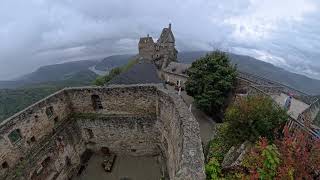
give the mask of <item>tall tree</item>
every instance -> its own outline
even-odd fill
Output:
[[[236,78],[236,68],[230,64],[230,60],[227,54],[221,51],[213,51],[213,52],[193,62],[187,73],[189,77],[186,83],[186,90],[189,95],[193,96],[196,104],[198,108],[199,108],[208,114],[212,115],[220,111],[226,100],[232,88],[234,87]]]

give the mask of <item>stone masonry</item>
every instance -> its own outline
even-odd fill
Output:
[[[167,167],[164,172],[166,178],[186,180],[191,179],[205,179],[204,166],[204,160],[200,138],[199,125],[180,97],[159,85],[151,84],[143,85],[126,85],[100,88],[94,87],[66,88],[40,101],[11,117],[0,124],[0,162],[2,166],[0,170],[0,179],[68,179],[76,175],[85,159],[85,155],[88,150],[98,154],[104,147],[115,153],[136,156],[161,155]]]
[[[168,66],[169,63],[177,60],[177,54],[178,52],[175,47],[175,39],[171,29],[171,24],[169,24],[169,27],[163,29],[159,39],[158,39],[156,43],[154,42],[152,37],[149,36],[140,38],[139,45],[138,44],[139,50],[139,54],[140,58],[146,61],[153,62],[159,68],[157,69],[162,69]]]

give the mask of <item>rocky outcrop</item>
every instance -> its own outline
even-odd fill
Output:
[[[225,156],[223,160],[222,165],[221,163],[223,169],[232,169],[236,168],[240,166],[245,155],[248,151],[250,147],[251,144],[247,141],[238,146],[239,147],[232,146]]]

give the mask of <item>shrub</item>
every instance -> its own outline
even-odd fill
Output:
[[[248,140],[254,143],[261,137],[265,137],[272,142],[275,138],[275,131],[281,128],[287,120],[288,116],[285,111],[274,104],[272,99],[267,97],[259,96],[254,96],[252,97],[242,98],[232,104],[227,110],[225,114],[225,120],[229,125],[227,136],[228,140],[233,144],[238,144]]]
[[[262,138],[246,157],[244,161],[243,162],[244,167],[248,168],[250,173],[250,179],[258,179],[265,180],[274,179],[276,175],[277,169],[280,163],[280,159],[279,157],[280,155],[277,148],[274,144],[268,145],[268,142],[266,138]]]
[[[215,51],[210,54],[208,54],[192,63],[191,67],[188,69],[187,73],[189,77],[186,83],[186,90],[189,95],[193,96],[196,104],[198,108],[202,110],[208,114],[212,115],[216,112],[219,112],[231,90],[234,87],[236,78],[236,70],[230,63],[229,58],[226,53],[219,51]]]
[[[285,129],[284,136],[282,139],[275,141],[275,144],[268,144],[268,141],[264,138],[260,139],[257,146],[251,150],[243,162],[244,167],[248,168],[250,179],[317,179],[320,177],[315,173],[319,173],[320,161],[320,144],[319,140],[311,139],[309,135],[301,131],[294,134],[290,134],[287,127]]]
[[[207,164],[206,164],[205,168],[206,174],[208,179],[212,180],[216,180],[220,178],[218,177],[221,177],[221,169],[220,164],[216,158],[211,158]]]
[[[209,142],[208,147],[208,159],[213,158],[213,157],[221,163],[223,160],[224,156],[232,146],[231,142],[230,144],[227,138],[228,134],[227,135],[227,130],[229,127],[228,123],[217,124],[217,135]]]
[[[282,164],[278,169],[278,177],[283,179],[288,178],[294,177],[296,179],[311,179],[315,178],[315,172],[320,173],[320,139],[311,139],[309,135],[303,131],[299,131],[294,134],[290,134],[287,126],[284,131],[284,137],[280,140],[276,141],[276,144],[279,148],[281,155]]]

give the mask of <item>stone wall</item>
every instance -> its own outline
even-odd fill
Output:
[[[165,71],[161,71],[161,75],[162,79],[166,80],[165,81],[169,80],[172,83],[176,83],[174,84],[178,85],[177,83],[180,79],[180,86],[184,88],[185,88],[185,84],[187,80],[188,76],[186,75],[182,75],[169,72]]]
[[[106,147],[113,153],[126,155],[139,156],[144,156],[157,155],[161,154],[159,147],[159,139],[160,133],[157,127],[156,116],[132,116],[116,115],[106,116],[87,114],[82,114],[74,117],[81,130],[82,137],[86,143],[88,148],[96,152],[100,152],[101,148]]]
[[[144,37],[140,39],[138,46],[139,52],[139,56],[143,58],[148,60],[152,60],[155,53],[155,44],[152,38],[153,37]]]
[[[69,124],[67,120],[71,112],[69,101],[67,94],[62,90],[48,97],[29,107],[25,110],[8,119],[1,124],[0,131],[1,138],[0,162],[2,163],[1,172],[1,177],[8,179],[44,179],[47,177],[51,177],[57,179],[65,179],[69,172],[75,168],[79,161],[79,155],[81,152],[81,141],[77,127],[74,123]],[[16,131],[20,133],[16,133],[14,138],[9,134]],[[66,168],[66,158],[70,163]]]
[[[116,85],[109,88],[88,87],[82,88],[75,88],[65,89],[70,99],[72,111],[75,113],[87,113],[110,114],[126,114],[124,115],[132,114],[136,115],[141,114],[145,115],[150,114],[152,115],[156,113],[155,111],[156,91],[156,86],[136,86],[132,85],[124,86],[116,86]],[[94,110],[92,103],[92,95],[97,95],[100,99],[102,105],[102,109]]]
[[[201,142],[199,125],[193,116],[188,110],[187,106],[180,97],[175,94],[169,92],[162,89],[159,93],[159,97],[158,108],[160,125],[161,137],[161,147],[164,153],[167,160],[167,168],[171,179],[179,179],[183,180],[190,179],[205,179],[204,168],[204,157]]]
[[[310,105],[314,103],[317,99],[317,98],[290,87],[282,84],[262,77],[247,73],[238,71],[238,78],[241,78],[251,82],[252,83],[256,85],[260,85],[272,87],[281,87],[281,92],[288,94],[291,93],[293,94],[295,98],[300,100],[305,103]]]
[[[168,168],[168,174],[171,179],[205,179],[202,149],[198,124],[181,99],[177,96],[168,92],[158,85],[130,85],[128,86],[120,86],[100,88],[96,87],[66,88],[42,100],[3,122],[0,127],[1,143],[0,160],[2,164],[0,178],[5,179],[42,179],[46,177],[50,179],[67,179],[78,171],[81,164],[81,155],[88,149],[99,152],[103,146],[115,153],[140,156],[161,154],[167,162]]]

